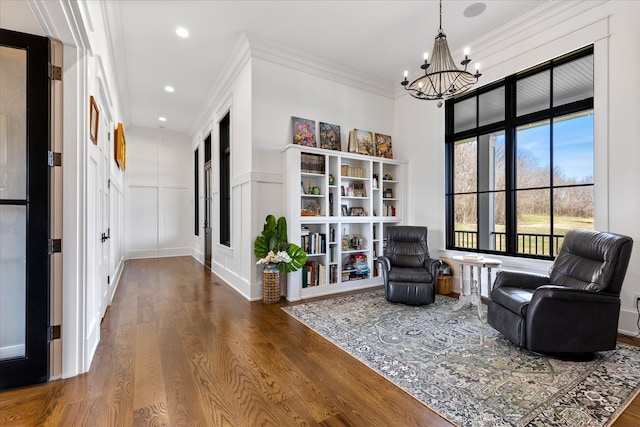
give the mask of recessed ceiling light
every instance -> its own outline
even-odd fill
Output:
[[[171,86],[165,86],[164,89],[166,92],[170,92],[170,93],[174,92],[175,89]]]
[[[159,121],[166,122],[167,120],[167,118],[162,116],[158,118]]]
[[[186,38],[189,36],[189,32],[185,28],[181,27],[179,27],[176,29],[176,33],[179,37]]]
[[[481,2],[477,2],[479,3],[474,3],[470,5],[464,10],[463,15],[470,18],[475,17],[483,13],[486,9],[486,4]]]

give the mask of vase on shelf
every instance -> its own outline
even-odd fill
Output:
[[[280,273],[275,264],[271,263],[267,263],[264,267],[263,274],[263,302],[268,304],[277,303],[280,301],[281,294],[280,281]]]

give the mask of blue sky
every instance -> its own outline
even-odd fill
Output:
[[[574,178],[578,180],[593,176],[594,159],[593,148],[593,115],[588,115],[556,122],[554,126],[554,165],[562,171],[567,178]],[[518,133],[517,146],[518,151],[526,150],[537,159],[539,167],[548,167],[550,162],[549,151],[549,125],[543,125],[526,129]]]

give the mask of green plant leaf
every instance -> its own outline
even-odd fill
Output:
[[[267,243],[265,239],[262,235],[261,235],[256,238],[256,239],[254,243],[254,254],[257,260],[264,258],[267,255],[268,251]]]
[[[298,270],[305,264],[307,259],[307,255],[303,249],[295,244],[291,243],[288,246],[287,252],[291,259],[291,263],[282,263],[278,265],[278,269],[283,272],[293,272]]]

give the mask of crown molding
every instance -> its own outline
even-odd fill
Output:
[[[202,105],[191,127],[191,135],[195,137],[207,123],[214,114],[217,105],[229,96],[228,89],[240,72],[249,61],[254,58],[270,62],[292,69],[392,99],[394,98],[393,86],[387,81],[376,78],[363,72],[346,67],[279,43],[264,39],[249,32],[242,31],[222,72],[214,84],[207,97],[207,101]]]
[[[251,33],[245,33],[249,43],[252,57],[264,60],[322,78],[389,98],[393,98],[393,88],[387,80],[383,80],[362,72],[310,54],[304,51],[292,48],[276,42],[259,37]]]
[[[76,1],[66,0],[53,1],[37,0],[27,0],[27,3],[31,9],[36,20],[45,34],[57,39],[61,41],[64,45],[73,46],[80,48],[88,48],[89,44],[89,38],[85,27],[82,20],[82,15],[80,7]],[[67,25],[60,25],[63,21]]]
[[[119,17],[120,17],[119,2],[115,1],[100,2],[101,4],[107,47],[108,51],[118,96],[117,95],[120,116],[122,117],[122,122],[126,125],[131,123],[131,114],[129,106],[129,91],[126,82],[128,81],[126,63],[124,54],[125,53],[121,27]]]
[[[190,134],[193,139],[201,132],[203,127],[208,127],[208,123],[212,118],[220,103],[229,97],[229,88],[247,63],[249,62],[251,55],[249,43],[243,31],[241,33],[222,71],[217,78],[200,108],[198,109],[199,113],[196,115],[192,124]]]

